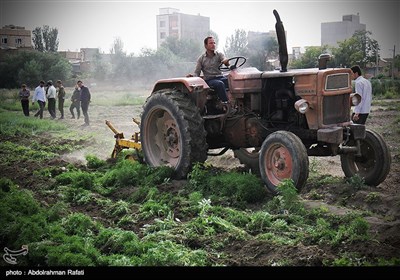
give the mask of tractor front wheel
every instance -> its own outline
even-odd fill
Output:
[[[284,179],[291,179],[297,189],[301,189],[305,184],[308,177],[309,169],[309,162],[306,149],[300,138],[291,132],[285,131],[278,131],[269,135],[263,142],[260,152],[259,161],[261,177],[269,190],[274,194],[280,193],[278,186]]]

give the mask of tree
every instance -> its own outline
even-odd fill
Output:
[[[37,27],[31,32],[33,33],[33,37],[32,39],[34,44],[34,48],[39,51],[42,52],[44,52],[43,39],[41,27]]]
[[[162,43],[161,48],[165,48],[169,50],[176,56],[180,58],[185,61],[195,61],[202,51],[202,49],[203,41],[199,42],[194,41],[191,39],[177,39],[176,37],[170,36]]]
[[[254,67],[260,70],[266,70],[266,63],[268,59],[275,58],[278,54],[278,43],[276,39],[272,37],[268,37],[263,35],[264,34],[258,35],[257,34],[250,40],[248,39],[247,49],[248,59],[248,63]]]
[[[306,47],[306,52],[302,55],[300,59],[295,60],[291,62],[290,67],[294,69],[313,68],[318,67],[318,59],[319,55],[323,54],[328,52],[328,46],[324,45],[326,46],[319,47],[321,46],[314,46]]]
[[[400,68],[400,55],[396,55],[395,57],[394,64],[396,68]]]
[[[247,43],[248,45],[246,31],[242,29],[236,29],[234,34],[227,38],[226,41],[225,45],[224,52],[227,57],[240,56],[245,56],[247,52]]]
[[[39,27],[37,27],[32,31],[33,35],[32,39],[34,44],[34,48],[39,51],[42,52],[57,52],[59,43],[58,36],[58,29],[56,28],[51,28],[47,25],[44,25],[43,28]]]
[[[18,87],[23,83],[24,83],[31,87],[36,86],[40,80],[57,80],[59,79],[65,81],[71,77],[72,67],[66,59],[57,54],[52,53],[48,53],[25,51],[5,55],[4,59],[0,65],[0,88],[13,88]]]
[[[373,34],[369,31],[356,31],[352,37],[343,41],[339,43],[339,47],[333,50],[334,57],[334,61],[336,66],[346,66],[359,65],[362,69],[365,68],[368,63],[376,64],[377,56],[379,59],[379,52],[380,48],[378,42],[369,36]]]

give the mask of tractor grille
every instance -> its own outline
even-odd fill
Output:
[[[336,74],[328,75],[326,79],[326,86],[325,90],[335,90],[347,88],[349,87],[349,74],[347,73],[342,73],[340,74]]]
[[[344,94],[342,95],[324,96],[323,103],[323,122],[325,125],[342,123],[349,121],[350,117],[350,109],[349,94]]]

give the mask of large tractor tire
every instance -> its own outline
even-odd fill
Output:
[[[184,178],[188,174],[194,162],[204,162],[207,158],[207,152],[206,133],[204,127],[204,121],[200,114],[198,109],[189,98],[179,91],[171,90],[161,90],[152,94],[147,100],[143,107],[143,112],[141,118],[141,143],[145,162],[151,166],[162,166],[166,165],[175,168],[176,178]]]
[[[291,132],[285,131],[278,131],[269,135],[264,141],[261,147],[259,159],[260,171],[261,177],[270,192],[277,195],[279,191],[278,185],[285,179],[292,179],[296,188],[299,190],[305,185],[309,172],[309,161],[306,149],[300,138]]]
[[[340,156],[342,169],[346,177],[351,177],[357,175],[364,179],[364,181],[367,185],[376,186],[383,182],[390,171],[391,159],[390,150],[381,135],[371,130],[367,129],[365,139],[361,139],[361,157],[359,157],[354,154],[343,154]],[[348,145],[355,145],[355,141],[350,141]]]
[[[241,164],[245,165],[245,168],[250,171],[257,176],[260,177],[260,172],[259,157],[260,151],[259,153],[260,148],[239,148],[241,149],[234,150],[234,157],[238,158]]]

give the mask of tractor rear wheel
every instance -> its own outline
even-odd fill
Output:
[[[386,143],[383,139],[382,136],[375,132],[367,129],[365,139],[361,140],[361,157],[358,157],[354,154],[343,154],[340,156],[342,169],[346,177],[351,177],[357,175],[364,179],[364,180],[367,185],[376,186],[383,182],[390,171],[391,159],[390,151]],[[351,141],[349,145],[355,145],[355,141]]]
[[[204,162],[207,158],[207,152],[206,133],[204,127],[204,121],[200,114],[198,109],[189,98],[185,94],[178,91],[167,89],[154,92],[147,100],[143,107],[143,112],[141,118],[141,143],[145,162],[151,166],[161,166],[165,165],[175,168],[176,178],[184,178],[188,174],[194,162]]]
[[[260,152],[259,161],[261,177],[269,190],[274,194],[280,193],[278,186],[284,179],[292,179],[296,188],[300,190],[305,185],[309,172],[309,162],[306,149],[300,138],[291,132],[285,131],[278,131],[269,135],[263,142]]]

